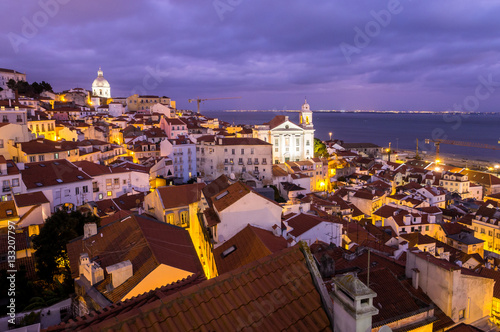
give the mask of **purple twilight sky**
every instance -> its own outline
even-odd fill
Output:
[[[194,108],[187,98],[241,96],[241,99],[209,102],[202,106],[206,109],[298,109],[306,95],[312,109],[445,110],[455,105],[469,110],[499,111],[500,100],[500,2],[484,0],[473,1],[457,0],[431,1],[391,0],[387,1],[281,0],[199,0],[189,1],[173,0],[117,1],[36,0],[2,2],[0,67],[26,72],[30,82],[46,80],[58,91],[78,87],[89,89],[100,65],[115,97],[127,96],[133,93],[166,95],[177,101],[179,108]]]

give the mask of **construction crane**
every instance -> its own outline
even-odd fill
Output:
[[[225,97],[221,98],[204,98],[188,99],[189,103],[197,101],[197,113],[200,114],[200,103],[204,101],[211,100],[231,99],[238,99],[242,97]]]
[[[463,146],[467,147],[480,148],[496,150],[500,150],[500,146],[498,146],[487,144],[473,142],[457,141],[452,140],[436,139],[426,139],[424,143],[428,144],[432,141],[436,147],[436,159],[439,159],[440,147],[441,144],[446,144],[450,145]],[[500,140],[499,143],[500,145]]]

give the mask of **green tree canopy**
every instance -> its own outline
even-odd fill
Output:
[[[93,216],[87,216],[78,211],[69,212],[62,210],[56,212],[50,217],[46,219],[44,226],[40,229],[40,234],[34,237],[33,242],[35,253],[35,258],[38,276],[42,279],[51,282],[56,274],[62,273],[69,276],[70,272],[66,246],[69,241],[79,236],[83,235],[84,224],[95,222],[99,225],[99,218]]]
[[[316,138],[314,138],[314,156],[317,157],[322,158],[320,157],[328,158],[329,156],[326,146],[320,139]]]

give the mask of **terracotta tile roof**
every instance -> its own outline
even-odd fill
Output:
[[[405,234],[401,234],[400,236],[409,242],[409,249],[418,245],[422,245],[436,243],[436,240],[431,237],[424,235],[420,234],[422,233],[414,232],[416,233]]]
[[[189,184],[177,186],[166,186],[157,188],[156,190],[162,203],[164,208],[168,209],[180,207],[185,207],[201,199],[201,194],[202,190],[206,185],[203,183],[192,183],[194,184]]]
[[[214,255],[217,267],[218,273],[221,274],[228,272],[245,265],[283,249],[287,248],[287,241],[282,237],[277,237],[270,231],[264,230],[260,228],[248,225],[246,227],[214,250]],[[231,250],[235,249],[228,254],[224,255],[227,249]]]
[[[81,317],[79,317],[74,320],[54,326],[48,328],[47,331],[78,331],[91,328],[95,325],[97,325],[106,320],[111,319],[132,310],[164,298],[177,292],[181,291],[198,284],[206,279],[204,275],[198,274],[193,275],[171,284],[164,286],[130,299],[110,305],[99,312],[92,312],[88,315]]]
[[[414,297],[390,270],[386,268],[374,268],[370,270],[370,288],[378,294],[373,300],[373,305],[380,310],[378,314],[372,317],[372,327],[376,327],[408,317],[414,316],[424,311],[433,309],[435,307],[430,303],[426,303]],[[366,285],[367,273],[358,274],[358,277]]]
[[[15,266],[14,270],[18,271],[18,273],[24,269],[26,270],[26,278],[29,280],[36,280],[38,279],[35,266],[35,259],[34,255],[29,257],[17,258],[15,261]],[[5,262],[0,263],[0,269],[1,271],[5,271],[13,269],[14,268],[10,267],[8,261],[3,261]]]
[[[368,258],[367,249],[362,250],[349,255],[345,255],[340,258],[335,260],[335,265],[336,273],[340,274],[355,269],[361,272],[366,272],[368,265]],[[376,252],[370,251],[370,269],[377,267],[384,267],[388,269],[399,278],[405,278],[405,264],[399,261]]]
[[[239,181],[231,185],[214,196],[212,196],[212,203],[215,208],[219,213],[233,204],[251,192],[250,188],[246,186]]]
[[[211,198],[215,196],[222,191],[230,186],[230,184],[229,180],[225,175],[221,175],[216,179],[211,182],[202,189],[203,194],[207,201],[210,206],[212,206],[212,200]]]
[[[480,275],[487,278],[493,279],[497,282],[495,282],[493,296],[498,299],[500,299],[500,271],[496,271],[494,270],[483,267],[475,271]]]
[[[111,167],[104,165],[103,165],[88,161],[79,161],[72,163],[75,165],[80,168],[87,174],[93,177],[96,176],[107,174],[122,173],[130,171],[126,169],[121,167]]]
[[[95,288],[113,303],[118,301],[131,291],[138,283],[159,265],[163,264],[194,273],[204,273],[189,235],[185,229],[140,216],[131,215],[123,219],[99,228],[97,234],[86,239],[80,237],[67,244],[67,250],[73,279],[78,277],[79,258],[81,253],[88,253],[90,259],[95,259],[104,270],[108,266],[130,259],[133,267],[133,276],[113,290],[105,292],[107,286],[110,282],[109,274]]]
[[[448,332],[484,332],[484,330],[480,329],[468,324],[462,323],[459,324],[455,326],[450,329],[446,330]]]
[[[101,227],[105,226],[118,220],[119,220],[123,219],[132,214],[133,214],[133,212],[128,210],[119,210],[119,211],[115,213],[110,216],[107,216],[101,219],[100,224],[101,222]]]
[[[373,211],[373,215],[379,216],[383,218],[388,218],[394,215],[395,213],[396,212],[400,210],[400,209],[391,205],[384,205],[378,209],[374,212]]]
[[[284,115],[277,115],[267,123],[264,123],[270,126],[268,127],[271,129],[272,129],[278,126],[286,121],[287,121],[287,117]]]
[[[258,329],[262,331],[298,331],[302,330],[319,331],[331,331],[331,323],[325,310],[322,305],[321,297],[313,282],[305,257],[300,248],[296,246],[265,257],[247,265],[151,303],[145,304],[89,327],[88,331],[138,331],[142,330],[173,331],[218,331]],[[263,315],[258,303],[272,303]],[[275,304],[278,295],[280,299],[279,304]]]
[[[220,223],[221,221],[218,215],[213,208],[206,208],[203,212],[204,215],[207,222],[207,227],[212,227]]]
[[[89,180],[92,178],[78,169],[75,165],[68,161],[63,159],[50,161],[25,164],[25,169],[21,171],[23,181],[28,189],[32,189],[82,181]],[[39,176],[43,173],[43,177]]]
[[[273,144],[269,143],[257,138],[241,137],[243,138],[236,138],[230,137],[232,138],[223,138],[221,139],[222,143],[222,145],[265,145],[271,147],[272,145]]]
[[[318,225],[323,222],[330,222],[329,220],[318,217],[312,215],[301,213],[285,221],[289,226],[294,229],[288,233],[293,236],[297,237]]]
[[[30,241],[28,237],[28,232],[24,229],[20,230],[22,231],[16,231],[15,236],[14,234],[15,240],[15,249],[16,251],[28,249],[31,246]],[[0,254],[7,254],[9,250],[8,239],[9,241],[9,235],[7,234],[0,234]]]
[[[18,214],[16,206],[14,201],[10,200],[12,201],[0,201],[0,220],[9,219],[13,219],[19,217]]]
[[[272,165],[272,173],[273,177],[284,177],[288,175],[288,172],[284,170],[280,167],[277,165]]]

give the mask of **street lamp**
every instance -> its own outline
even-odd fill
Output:
[[[498,164],[497,163],[494,167],[495,171],[496,169],[497,175],[498,177],[500,174],[500,165]]]
[[[332,137],[332,132],[329,132],[330,142]]]

